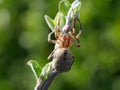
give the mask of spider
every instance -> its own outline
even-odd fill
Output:
[[[79,39],[81,35],[82,31],[82,25],[80,21],[80,29],[77,35],[76,36],[76,31],[74,27],[76,26],[72,27],[74,28],[70,31],[71,30],[67,30],[69,29],[69,25],[66,31],[67,31],[66,33],[64,29],[64,33],[61,29],[60,31],[60,19],[58,19],[58,26],[57,30],[55,30],[53,31],[48,34],[48,42],[52,43],[56,44],[55,45],[54,49],[48,57],[48,59],[49,59],[54,56],[55,51],[59,48],[65,48],[69,50],[70,47],[73,46],[80,47],[80,43]],[[52,40],[51,38],[52,34],[54,34],[55,32],[55,36],[56,40]],[[74,43],[75,39],[77,42],[77,44]],[[76,22],[76,19],[74,19],[75,20]],[[75,26],[75,22],[74,23]]]

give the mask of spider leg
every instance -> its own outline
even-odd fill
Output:
[[[78,43],[77,43],[76,47],[80,47],[80,43],[79,39],[76,39]]]
[[[80,29],[77,35],[76,34],[76,39],[78,43],[78,44],[75,46],[80,47],[80,43],[79,39],[82,33],[82,24],[79,19],[78,20],[80,23]]]
[[[72,7],[73,19],[73,28],[75,28],[77,18],[76,18],[74,13],[74,9]]]
[[[48,42],[53,43],[55,44],[56,42],[56,40],[52,40],[51,37],[52,34],[54,34],[54,30],[52,33],[51,31],[48,35]],[[49,60],[51,57],[53,57],[54,51],[56,50],[53,50],[48,57]]]
[[[55,51],[56,50],[53,50],[48,57],[49,60],[51,57],[53,57],[53,55]]]
[[[60,32],[60,13],[59,11],[58,21],[57,25],[58,24],[57,28],[57,32]]]
[[[60,11],[58,14],[57,26],[56,29],[57,29],[55,35],[56,40],[57,39],[61,32],[60,27]]]
[[[80,47],[80,43],[79,39],[76,39],[77,43],[78,44],[74,44],[74,46],[79,47]]]
[[[73,28],[71,33],[74,37],[76,32],[75,28]]]
[[[82,30],[79,30],[79,32],[76,36],[76,39],[79,39],[82,33]]]
[[[77,35],[76,34],[76,39],[79,39],[82,33],[82,24],[79,19],[78,20],[80,23],[80,29]]]
[[[52,43],[56,43],[56,40],[52,40],[51,37],[51,35],[55,32],[50,32],[48,35],[48,42]]]

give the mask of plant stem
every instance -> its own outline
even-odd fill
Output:
[[[49,77],[43,84],[41,90],[48,90],[48,89],[50,85],[54,79],[59,73],[59,72],[55,70],[56,71],[53,71],[51,75]]]

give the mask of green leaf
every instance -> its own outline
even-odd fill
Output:
[[[65,24],[66,20],[64,15],[61,13],[59,11],[55,17],[54,21],[58,24],[58,21],[60,17],[60,22],[59,20],[60,24],[60,28],[62,29]],[[57,24],[56,27],[58,26]]]
[[[72,4],[71,6],[73,9],[75,18],[78,18],[80,13],[81,3],[79,0],[75,0]]]
[[[80,1],[79,0],[75,0],[71,5],[72,7],[79,3]]]
[[[60,12],[58,12],[55,17],[54,20],[54,22],[58,23],[58,17],[59,19]]]
[[[79,0],[75,0],[71,5],[71,6],[67,14],[66,19],[66,23],[63,28],[63,30],[66,30],[68,23],[70,27],[69,26],[69,30],[72,30],[74,25],[74,18],[78,19],[79,17],[80,12],[81,2]]]
[[[71,5],[68,0],[61,0],[59,4],[59,11],[65,16],[66,16],[71,6]]]
[[[52,72],[52,62],[50,62],[46,64],[42,69],[41,76],[40,74],[40,79],[43,81],[47,79],[48,77]]]
[[[72,22],[74,18],[78,18],[80,13],[81,2],[78,0],[76,0],[72,3],[71,7],[68,12],[66,19],[67,19],[67,23],[72,23]]]
[[[56,24],[52,18],[46,15],[44,17],[46,22],[51,30],[53,31],[55,27]]]
[[[32,60],[28,61],[27,63],[31,68],[37,80],[38,80],[39,77],[42,69],[38,63],[36,62],[38,61]]]

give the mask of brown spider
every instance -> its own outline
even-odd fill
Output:
[[[80,29],[77,35],[76,36],[76,31],[74,27],[72,30],[72,31],[67,30],[66,29],[67,33],[62,31],[61,29],[60,31],[60,19],[58,19],[58,29],[53,31],[52,32],[48,34],[48,42],[52,43],[56,44],[55,45],[54,49],[48,57],[49,60],[52,56],[53,58],[53,56],[55,52],[58,48],[65,48],[69,50],[69,47],[72,46],[80,47],[80,43],[79,39],[81,35],[82,31],[81,22],[80,25]],[[55,32],[55,36],[56,40],[52,40],[51,37],[52,33],[53,35]],[[77,44],[74,43],[75,39],[77,42]],[[75,21],[74,24],[75,26]]]

